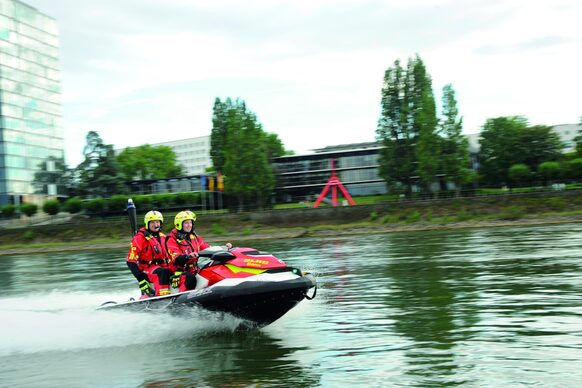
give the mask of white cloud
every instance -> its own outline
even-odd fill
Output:
[[[582,81],[578,74],[582,64],[582,31],[579,27],[582,4],[574,0],[476,0],[468,2],[459,0],[367,1],[354,0],[286,1],[253,0],[247,1],[133,0],[71,1],[26,0],[47,14],[56,17],[61,31],[65,126],[67,137],[67,157],[71,164],[77,164],[86,131],[97,130],[105,140],[119,146],[134,145],[146,140],[150,143],[209,134],[214,97],[241,97],[258,116],[267,131],[278,133],[287,147],[299,151],[347,142],[374,140],[383,72],[397,59],[405,60],[417,52],[426,61],[437,97],[445,83],[453,83],[467,132],[474,132],[490,117],[522,114],[533,123],[556,124],[576,122],[582,113],[578,96]]]

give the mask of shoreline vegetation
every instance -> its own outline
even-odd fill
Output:
[[[384,204],[334,208],[328,207],[313,209],[307,207],[263,212],[235,214],[209,214],[199,213],[196,230],[205,240],[214,245],[219,245],[229,242],[242,247],[246,242],[273,239],[288,239],[305,237],[322,238],[356,235],[462,229],[575,223],[582,222],[582,190],[570,192],[501,197],[478,198]],[[127,217],[101,218],[76,215],[65,221],[7,228],[0,227],[0,256],[54,252],[72,252],[111,249],[129,249],[130,234]],[[167,212],[164,233],[171,231],[172,212]]]

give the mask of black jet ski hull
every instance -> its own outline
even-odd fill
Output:
[[[308,274],[291,280],[279,281],[246,281],[230,286],[221,286],[220,283],[210,287],[181,293],[117,304],[112,303],[101,305],[101,310],[147,311],[168,311],[174,313],[179,313],[193,307],[200,307],[210,311],[223,312],[253,323],[258,326],[268,325],[281,317],[306,297],[311,298],[307,294],[309,289],[317,287],[315,279],[312,275]]]

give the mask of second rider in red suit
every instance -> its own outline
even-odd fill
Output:
[[[166,239],[166,248],[170,262],[170,269],[175,272],[172,281],[172,286],[179,287],[180,292],[194,289],[196,285],[196,280],[198,252],[210,246],[202,238],[195,233],[193,224],[196,219],[196,215],[191,211],[187,210],[179,212],[175,217],[174,222],[175,228],[169,234]]]

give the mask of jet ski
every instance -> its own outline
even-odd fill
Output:
[[[316,280],[312,274],[303,272],[297,268],[288,266],[281,260],[270,254],[246,247],[238,247],[229,249],[225,247],[210,247],[199,252],[196,288],[193,290],[121,303],[104,302],[98,310],[153,311],[161,311],[178,314],[194,307],[202,308],[210,311],[226,313],[244,320],[255,326],[263,327],[277,320],[304,299],[312,300],[316,295],[317,289]]]

